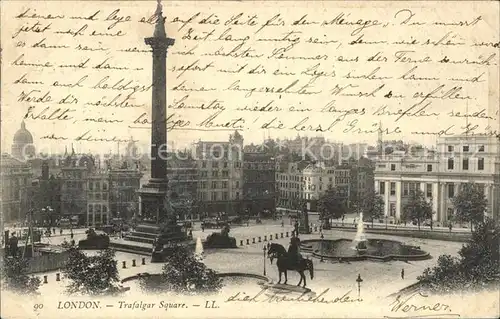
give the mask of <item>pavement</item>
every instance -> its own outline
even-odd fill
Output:
[[[356,291],[356,279],[360,274],[363,279],[363,292],[376,294],[383,290],[385,295],[389,295],[415,282],[418,275],[422,273],[425,268],[435,265],[437,257],[442,254],[456,255],[462,244],[453,242],[373,234],[368,234],[369,238],[377,238],[398,240],[407,244],[419,246],[424,250],[430,253],[434,258],[429,260],[405,262],[399,261],[382,262],[364,261],[347,263],[327,262],[321,262],[314,257],[315,276],[312,281],[307,273],[308,285],[314,292],[327,288]],[[231,229],[230,235],[237,239],[238,249],[227,249],[207,250],[204,254],[204,261],[207,266],[218,272],[242,272],[262,275],[266,266],[265,274],[277,283],[278,273],[275,264],[271,265],[268,259],[264,260],[263,246],[265,242],[258,243],[258,235],[263,240],[266,235],[269,242],[270,235],[274,236],[272,242],[279,243],[287,248],[290,238],[275,238],[275,234],[291,232],[292,227],[268,224],[237,227]],[[143,272],[156,273],[160,272],[164,264],[158,263],[150,264],[150,258],[146,257],[146,265],[141,265],[143,256],[129,253],[117,252],[115,257],[118,262],[120,279]],[[42,280],[44,275],[48,275],[48,284],[43,284],[40,289],[41,293],[63,295],[66,279],[62,278],[59,282],[55,281],[56,271],[43,274],[37,274]],[[354,233],[335,229],[324,231],[325,239],[352,238]],[[193,238],[201,237],[203,239],[215,230],[205,230],[203,233],[200,229],[193,231]],[[298,273],[290,271],[288,275],[288,284],[296,284],[299,280]],[[319,233],[308,235],[300,235],[301,239],[319,238]],[[66,237],[55,237],[46,239],[54,242],[61,241]],[[79,240],[80,236],[85,237],[84,233],[75,235],[75,241]],[[132,282],[124,284],[135,288],[136,283]],[[404,280],[400,275],[403,268],[405,273]],[[132,259],[136,260],[136,267],[132,267]],[[127,268],[122,268],[124,260]],[[240,247],[240,240],[245,244]],[[257,243],[252,244],[254,237]],[[250,245],[245,243],[248,238]],[[96,252],[87,251],[91,254]]]

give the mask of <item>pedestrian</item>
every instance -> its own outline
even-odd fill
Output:
[[[201,227],[202,232],[204,232],[204,228],[205,228],[203,223],[202,222]]]
[[[70,237],[72,240],[74,237],[74,235],[72,231],[71,230]]]
[[[450,234],[452,230],[452,224],[453,223],[449,222],[449,230]]]
[[[404,267],[401,271],[401,277],[404,281]]]
[[[53,229],[53,233],[55,236],[56,232],[55,228],[53,228]]]
[[[60,228],[60,233],[61,237],[63,233],[63,230],[64,229]]]
[[[284,221],[282,219],[281,224],[282,229],[284,226]]]

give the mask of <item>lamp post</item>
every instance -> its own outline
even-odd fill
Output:
[[[360,289],[361,283],[363,280],[360,275],[359,273],[358,276],[356,280],[358,287],[358,301],[360,298]]]
[[[388,217],[386,214],[385,219],[385,228],[387,231],[388,225]]]
[[[263,275],[266,276],[266,245],[264,245],[263,248]]]
[[[320,262],[324,262],[324,256],[323,258],[324,252],[324,235],[325,234],[321,233],[321,257]]]

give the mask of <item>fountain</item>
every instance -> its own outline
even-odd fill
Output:
[[[353,241],[354,245],[354,247],[352,247],[358,251],[358,253],[362,253],[366,252],[367,248],[367,244],[366,246],[367,240],[364,231],[363,213],[361,212],[359,215],[359,220],[357,226],[357,232],[355,237]]]
[[[195,258],[202,262],[203,259],[203,245],[200,237],[198,237],[196,241],[195,252]]]
[[[357,231],[353,240],[344,238],[338,239],[308,239],[301,241],[301,251],[305,253],[309,253],[318,258],[336,260],[340,262],[349,261],[375,260],[380,261],[400,260],[404,261],[415,260],[422,260],[432,258],[428,252],[423,251],[420,247],[408,245],[398,241],[394,240],[374,238],[367,238],[365,233],[362,213],[360,213],[357,225]]]

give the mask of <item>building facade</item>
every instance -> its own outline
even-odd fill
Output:
[[[317,202],[323,193],[330,188],[334,188],[338,190],[341,197],[343,197],[347,205],[349,205],[350,187],[350,169],[346,167],[325,166],[323,163],[309,163],[304,168],[304,163],[299,162],[297,163],[290,163],[286,172],[276,172],[277,184],[279,192],[278,206],[284,208],[295,210],[301,209],[296,204],[303,202],[310,203],[310,210],[316,212]]]
[[[0,195],[1,211],[4,223],[19,222],[24,222],[27,211],[31,208],[32,204],[29,196],[32,186],[32,173],[29,165],[25,162],[17,159],[8,154],[2,154],[0,165]]]
[[[229,215],[235,215],[243,211],[242,203],[243,187],[243,138],[237,131],[230,136],[229,142],[209,141],[200,141],[196,146],[196,157],[198,173],[198,180],[197,193],[199,212],[205,216],[214,216],[218,214],[225,213]]]
[[[425,150],[419,154],[410,155],[405,152],[396,151],[377,160],[375,171],[375,190],[384,198],[385,206],[385,215],[393,222],[401,219],[403,207],[414,190],[419,189],[424,193],[428,201],[432,203],[433,213],[433,220],[445,224],[454,214],[452,199],[460,190],[460,184],[471,182],[478,183],[483,190],[488,203],[486,214],[498,219],[500,190],[499,176],[500,170],[499,141],[493,137],[479,136],[454,136],[439,139],[436,150]]]
[[[256,215],[263,211],[274,212],[276,207],[276,193],[275,189],[276,183],[276,176],[275,172],[276,168],[275,159],[268,154],[252,152],[245,152],[243,156],[243,199],[245,210],[251,215]]]

